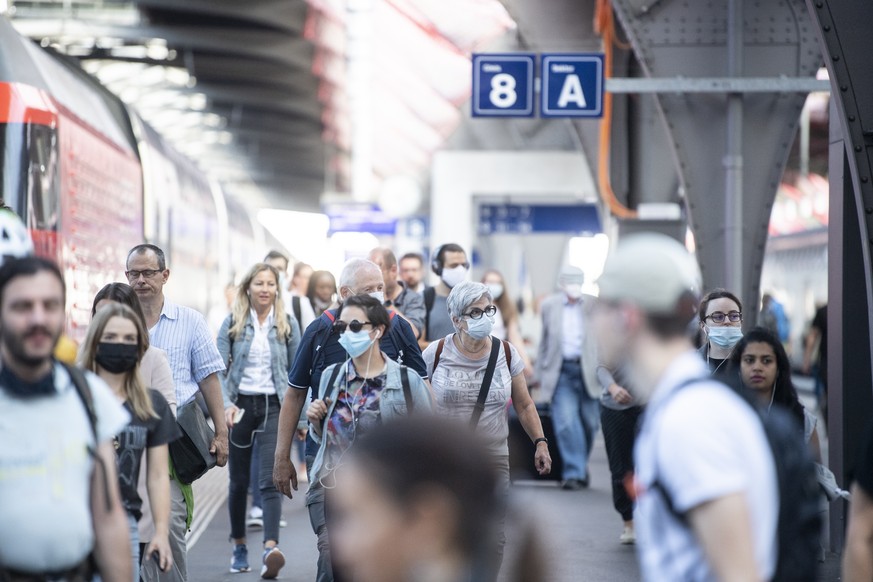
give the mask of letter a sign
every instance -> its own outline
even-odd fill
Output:
[[[541,113],[542,117],[601,117],[603,113],[603,54],[549,54],[542,56],[542,80]]]

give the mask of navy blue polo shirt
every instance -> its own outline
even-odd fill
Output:
[[[296,389],[307,390],[312,389],[310,393],[312,401],[316,399],[323,371],[332,364],[341,363],[348,359],[347,353],[339,343],[339,334],[332,329],[336,316],[336,309],[324,313],[307,327],[300,342],[293,366],[289,374],[289,385]],[[424,379],[428,379],[427,372],[420,349],[410,326],[402,317],[393,316],[389,331],[380,340],[380,348],[389,358],[405,366],[419,374]],[[317,445],[311,438],[307,438],[306,455],[313,455],[317,454]]]

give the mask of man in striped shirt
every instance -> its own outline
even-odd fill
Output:
[[[216,455],[218,466],[227,464],[228,448],[228,428],[223,421],[224,413],[222,393],[218,373],[224,371],[225,367],[204,317],[195,310],[169,302],[163,294],[163,287],[167,282],[170,274],[163,251],[155,245],[142,244],[132,248],[128,254],[125,275],[139,298],[149,328],[150,342],[167,353],[174,380],[177,400],[179,408],[193,400],[198,390],[203,394],[210,416],[215,420],[215,437],[209,451]],[[171,479],[172,506],[171,510],[170,541],[176,567],[172,572],[160,575],[158,579],[176,582],[187,580],[186,545],[185,536],[187,508],[179,483]],[[144,569],[143,577],[148,582],[152,579]]]

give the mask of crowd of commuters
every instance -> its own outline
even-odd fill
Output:
[[[735,294],[719,288],[701,297],[697,263],[681,244],[660,235],[633,235],[622,241],[608,259],[598,283],[599,297],[583,294],[584,274],[573,266],[561,269],[556,291],[541,302],[542,333],[533,362],[519,325],[519,314],[502,273],[487,269],[479,282],[471,281],[467,251],[454,243],[437,248],[429,265],[437,284],[426,286],[423,257],[380,247],[346,263],[337,282],[332,275],[272,251],[237,283],[229,309],[215,337],[201,314],[172,302],[162,293],[171,273],[162,249],[146,243],[129,250],[124,270],[128,283],[109,283],[94,297],[91,322],[78,351],[78,367],[61,364],[52,356],[64,327],[65,283],[54,263],[30,256],[8,258],[0,268],[0,403],[11,422],[1,423],[0,475],[0,515],[4,522],[29,523],[24,534],[0,527],[0,581],[46,580],[173,581],[198,580],[187,564],[186,536],[195,506],[191,481],[182,477],[172,446],[190,437],[174,420],[193,407],[207,411],[215,427],[206,444],[217,466],[228,464],[229,568],[233,574],[257,569],[264,580],[278,578],[288,559],[279,548],[283,495],[291,497],[307,479],[306,503],[318,556],[316,580],[496,580],[503,563],[509,580],[548,580],[536,551],[504,556],[510,503],[510,405],[535,453],[526,460],[540,476],[551,473],[553,453],[561,458],[560,488],[571,491],[591,487],[589,459],[598,431],[604,434],[614,508],[622,522],[619,544],[635,544],[646,580],[771,580],[787,576],[785,539],[802,539],[804,527],[786,537],[785,473],[822,463],[818,418],[799,402],[773,298],[763,306],[777,324],[743,332],[743,305]],[[851,581],[873,576],[873,432],[863,448],[850,516],[844,570]],[[260,550],[250,560],[247,514],[250,493],[262,533]],[[780,459],[775,426],[790,418],[789,444],[791,460]],[[793,524],[817,525],[798,508]],[[297,467],[291,454],[295,441],[303,447]],[[556,442],[550,444],[543,421],[549,420]],[[549,404],[543,417],[535,401]],[[813,565],[798,580],[815,576]],[[28,440],[36,432],[53,438]]]

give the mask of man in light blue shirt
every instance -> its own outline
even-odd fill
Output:
[[[140,301],[149,330],[151,344],[166,351],[172,372],[179,408],[191,401],[199,390],[204,398],[210,415],[214,420],[216,434],[209,451],[216,455],[218,466],[227,464],[228,446],[228,430],[224,421],[224,408],[220,382],[217,374],[224,371],[225,367],[204,317],[192,309],[172,303],[164,297],[163,288],[170,274],[163,251],[155,245],[141,243],[128,253],[125,275]],[[176,567],[170,575],[161,574],[157,580],[187,581],[186,549],[185,536],[187,507],[178,482],[171,480],[172,504],[170,541]],[[142,576],[148,582],[153,579],[145,568]]]

